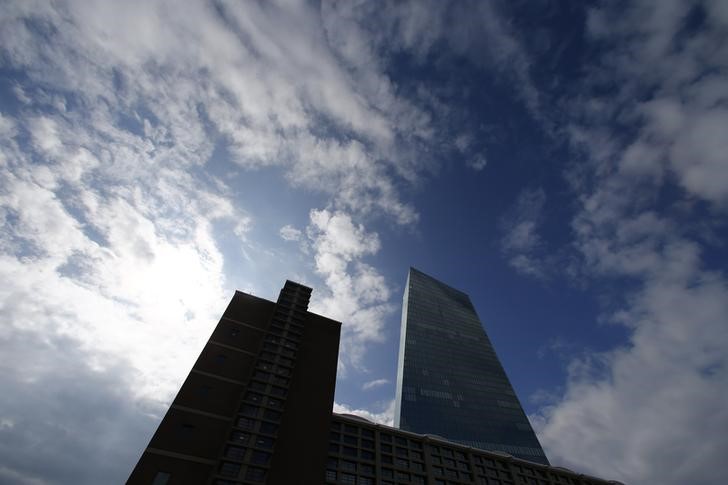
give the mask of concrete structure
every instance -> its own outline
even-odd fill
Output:
[[[408,431],[425,434],[433,434],[476,448],[501,451],[527,460],[548,464],[546,457],[467,294],[457,290],[411,267],[408,277],[403,302],[395,412],[395,426]]]
[[[415,434],[387,426],[375,424],[357,416],[334,414],[331,424],[329,450],[324,484],[371,485],[393,485],[397,484],[430,485],[595,485],[620,484],[614,481],[607,481],[559,467],[553,467],[516,458],[505,453],[490,452],[448,441],[436,436]]]
[[[613,483],[567,470],[519,459],[504,453],[484,451],[435,436],[418,434],[372,423],[356,416],[332,414],[341,323],[307,312],[311,288],[287,281],[276,303],[237,291],[193,368],[127,482],[133,485],[311,485],[331,484],[366,485],[458,485],[475,484],[498,485],[603,485]]]
[[[340,329],[340,323],[306,311],[312,289],[287,281],[276,303],[237,291],[128,480],[127,484],[160,485],[266,483],[294,484],[320,483],[323,475],[335,385]]]

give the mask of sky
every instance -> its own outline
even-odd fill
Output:
[[[721,0],[548,1],[544,0],[416,1],[59,1],[7,0],[0,7],[0,479],[7,484],[95,484],[125,482],[236,288],[274,301],[286,278],[314,288],[310,310],[343,322],[334,410],[392,423],[402,292],[411,265],[469,294],[552,464],[631,484],[715,484],[728,474],[728,248],[728,2]]]

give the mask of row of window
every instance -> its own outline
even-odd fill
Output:
[[[258,483],[265,481],[268,472],[266,468],[270,463],[277,433],[288,391],[289,380],[295,360],[299,337],[302,332],[302,326],[291,320],[301,320],[293,315],[293,309],[283,308],[278,305],[268,333],[264,338],[263,347],[257,358],[253,375],[239,409],[239,416],[235,422],[229,438],[229,442],[224,451],[224,459],[219,465],[218,476]],[[234,482],[219,478],[215,483],[219,485],[233,484]]]
[[[331,451],[339,456],[329,456],[326,475],[327,483],[353,483],[361,485],[378,480],[377,483],[419,483],[414,480],[424,472],[423,454],[418,450],[424,449],[421,442],[403,437],[380,432],[377,437],[373,430],[346,423],[332,422]],[[460,450],[438,445],[428,445],[435,482],[439,484],[448,484],[476,483],[486,485],[517,485],[507,463],[476,454],[467,454]],[[522,483],[532,485],[571,484],[581,483],[577,479],[513,463],[513,467]],[[377,477],[374,462],[376,448],[380,453],[380,466]],[[537,474],[540,479],[525,474]]]

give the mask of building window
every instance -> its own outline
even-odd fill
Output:
[[[261,371],[255,371],[254,376],[254,378],[266,381],[270,378],[271,374]]]
[[[345,473],[341,473],[341,483],[349,485],[356,485],[357,481],[356,479],[356,475],[349,474]]]
[[[252,390],[256,391],[265,392],[267,388],[266,384],[256,381],[251,381],[249,384],[249,388]]]
[[[360,472],[361,474],[370,475],[374,475],[374,467],[368,464],[360,464]]]
[[[171,477],[171,473],[159,471],[155,476],[152,485],[167,485]]]
[[[250,435],[250,434],[238,431],[233,431],[231,434],[231,441],[232,441],[243,444],[247,443],[249,439]]]
[[[239,464],[228,462],[223,462],[220,467],[219,473],[224,476],[231,477],[237,477],[240,471],[241,467]]]
[[[257,464],[264,465],[268,463],[270,459],[271,455],[270,453],[262,451],[254,450],[251,457],[251,462]]]
[[[282,407],[282,402],[281,400],[273,399],[268,399],[267,405],[270,407],[274,408],[279,409]]]
[[[227,356],[223,354],[218,354],[215,358],[215,359],[218,364],[222,364],[223,363],[227,360]]]
[[[343,454],[347,456],[357,457],[357,449],[355,448],[343,446]]]
[[[280,412],[268,409],[266,409],[264,413],[264,418],[268,420],[277,422],[280,421],[281,416]]]
[[[331,482],[336,482],[337,478],[337,472],[333,470],[326,470],[326,481]]]
[[[260,394],[250,392],[246,394],[245,399],[252,402],[259,403],[263,400],[263,396]]]
[[[380,441],[383,442],[391,443],[392,439],[392,436],[390,435],[384,434],[380,434]]]
[[[408,473],[400,472],[396,472],[396,477],[397,481],[409,482],[410,480],[410,476]]]
[[[284,378],[285,377],[273,376],[273,383],[277,385],[286,386],[288,385],[288,379]]]
[[[278,429],[278,425],[276,424],[266,422],[262,422],[260,427],[259,432],[266,434],[274,435],[277,431]]]
[[[280,397],[285,397],[285,396],[287,392],[285,388],[277,387],[273,386],[270,392],[273,396]]]
[[[374,485],[373,479],[368,477],[360,477],[359,480],[359,485]]]
[[[391,453],[392,453],[392,446],[387,444],[381,444],[380,447],[382,452]]]
[[[231,329],[230,332],[230,336],[233,337],[237,337],[239,335],[240,331],[237,329]]]
[[[247,430],[252,430],[255,424],[255,420],[248,418],[247,418],[242,417],[237,420],[236,426],[240,428]]]
[[[266,470],[261,468],[252,467],[248,467],[245,477],[246,480],[257,482],[261,482],[265,480],[266,476]]]
[[[381,469],[381,474],[382,478],[389,479],[393,479],[394,474],[393,471],[393,470],[385,468]]]
[[[371,451],[366,450],[362,450],[361,453],[361,458],[368,460],[372,460],[373,461],[375,457],[374,453]]]
[[[246,404],[243,404],[240,408],[240,413],[246,416],[253,417],[257,416],[258,410],[261,409],[257,406],[250,405]]]
[[[344,443],[352,445],[357,446],[358,442],[358,438],[354,436],[344,435]]]
[[[342,470],[356,472],[357,466],[355,462],[344,460],[343,459],[340,463],[340,467]]]
[[[239,460],[243,461],[246,449],[241,447],[235,446],[227,446],[225,452],[225,456],[232,459]]]
[[[262,436],[258,436],[255,441],[255,446],[266,449],[270,449],[273,447],[274,441],[272,438]]]
[[[370,440],[362,439],[361,446],[366,449],[374,449],[374,442]]]

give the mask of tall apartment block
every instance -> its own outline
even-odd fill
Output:
[[[403,302],[395,411],[395,426],[411,432],[436,435],[477,449],[501,451],[523,459],[548,465],[548,461],[467,294],[457,290],[411,267],[408,277]]]
[[[331,422],[341,323],[306,311],[312,289],[287,280],[276,303],[237,291],[128,480],[127,484],[152,485],[314,484],[322,482],[328,445],[327,432]]]

